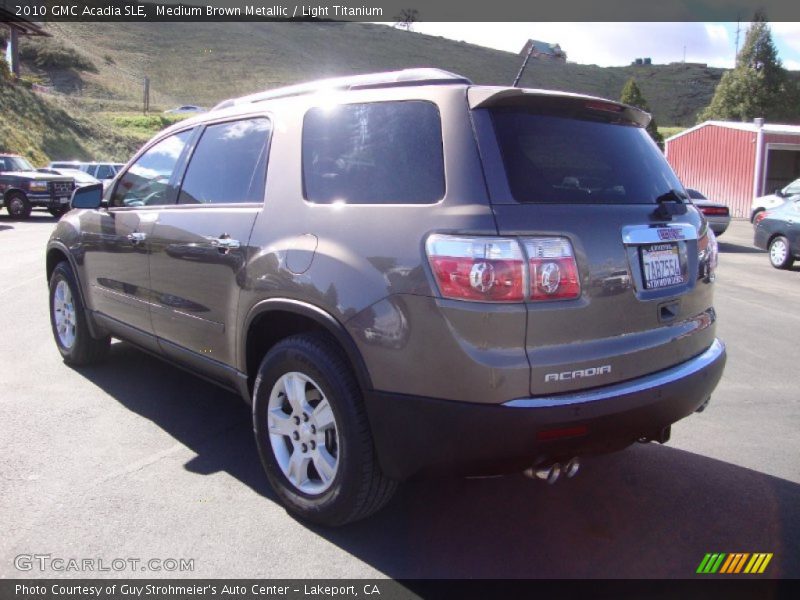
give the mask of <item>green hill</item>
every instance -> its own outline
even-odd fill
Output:
[[[44,41],[28,41],[24,72],[54,87],[57,107],[83,127],[73,146],[43,140],[35,151],[53,158],[73,158],[62,151],[96,152],[95,158],[120,158],[162,125],[158,120],[132,121],[131,114],[141,109],[143,78],[150,77],[151,108],[157,112],[182,103],[210,106],[225,98],[322,77],[414,67],[438,67],[462,74],[481,84],[511,84],[522,60],[515,54],[374,24],[315,22],[309,23],[52,23],[47,26],[54,38]],[[588,65],[548,63],[531,60],[521,85],[581,92],[617,99],[627,78],[635,76],[659,124],[685,126],[693,124],[698,111],[708,104],[723,71],[690,64],[601,68]],[[81,70],[65,67],[57,61],[35,60],[36,43],[64,48],[80,57]],[[19,141],[11,145],[0,136],[0,149],[19,149]],[[33,103],[44,111],[53,101],[40,99]],[[7,112],[6,100],[0,98],[0,111]]]

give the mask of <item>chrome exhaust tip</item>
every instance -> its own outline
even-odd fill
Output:
[[[527,477],[544,481],[552,485],[559,479],[562,473],[562,466],[558,463],[554,463],[550,465],[542,467],[530,467],[523,472]]]
[[[580,461],[578,457],[574,457],[566,463],[564,469],[564,473],[567,478],[571,478],[575,476],[579,471],[581,466]]]

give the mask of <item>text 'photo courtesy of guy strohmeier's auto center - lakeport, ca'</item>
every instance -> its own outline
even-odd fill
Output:
[[[416,6],[393,0],[309,6],[226,1],[189,2],[0,0],[0,331],[1,598],[412,598],[561,596],[796,598],[800,568],[800,395],[795,366],[800,314],[800,8],[776,0],[608,5],[582,0],[527,5],[501,0],[491,6],[440,0]]]

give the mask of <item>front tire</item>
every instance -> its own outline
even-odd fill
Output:
[[[777,269],[788,269],[793,265],[794,259],[791,253],[790,245],[788,239],[783,236],[778,236],[771,240],[768,248],[770,264]]]
[[[330,526],[340,525],[364,518],[378,510],[388,502],[398,485],[383,474],[378,463],[359,386],[339,347],[327,335],[314,333],[292,336],[278,343],[265,356],[259,368],[255,384],[253,412],[256,441],[263,465],[271,485],[288,510],[309,521]]]
[[[107,355],[110,345],[110,335],[99,339],[92,337],[74,273],[68,262],[61,262],[56,266],[50,279],[50,315],[53,334],[58,349],[67,364],[78,366],[94,364],[102,361]]]
[[[8,213],[13,219],[23,220],[29,218],[32,210],[32,206],[25,194],[18,192],[13,192],[6,197],[5,206]]]

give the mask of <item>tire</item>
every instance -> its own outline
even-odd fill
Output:
[[[5,206],[8,213],[12,218],[22,220],[29,218],[32,208],[32,206],[26,196],[20,192],[13,192],[5,198]]]
[[[92,337],[87,323],[85,310],[81,300],[76,279],[70,265],[65,261],[58,264],[54,270],[49,283],[50,291],[49,298],[51,327],[57,347],[66,363],[75,366],[83,366],[99,363],[107,356],[110,345],[110,335],[98,339]]]
[[[254,387],[253,411],[255,437],[261,460],[271,485],[286,508],[303,519],[328,526],[341,525],[367,517],[384,506],[396,490],[397,483],[383,475],[377,460],[368,421],[359,386],[339,347],[325,334],[312,333],[289,337],[276,344],[266,355],[260,365]]]
[[[777,236],[770,241],[768,249],[770,264],[777,269],[788,269],[793,265],[794,259],[791,253],[791,248],[788,239],[783,236]]]
[[[57,208],[48,208],[48,212],[55,218],[59,218],[65,214],[69,211],[69,208],[61,207]]]

